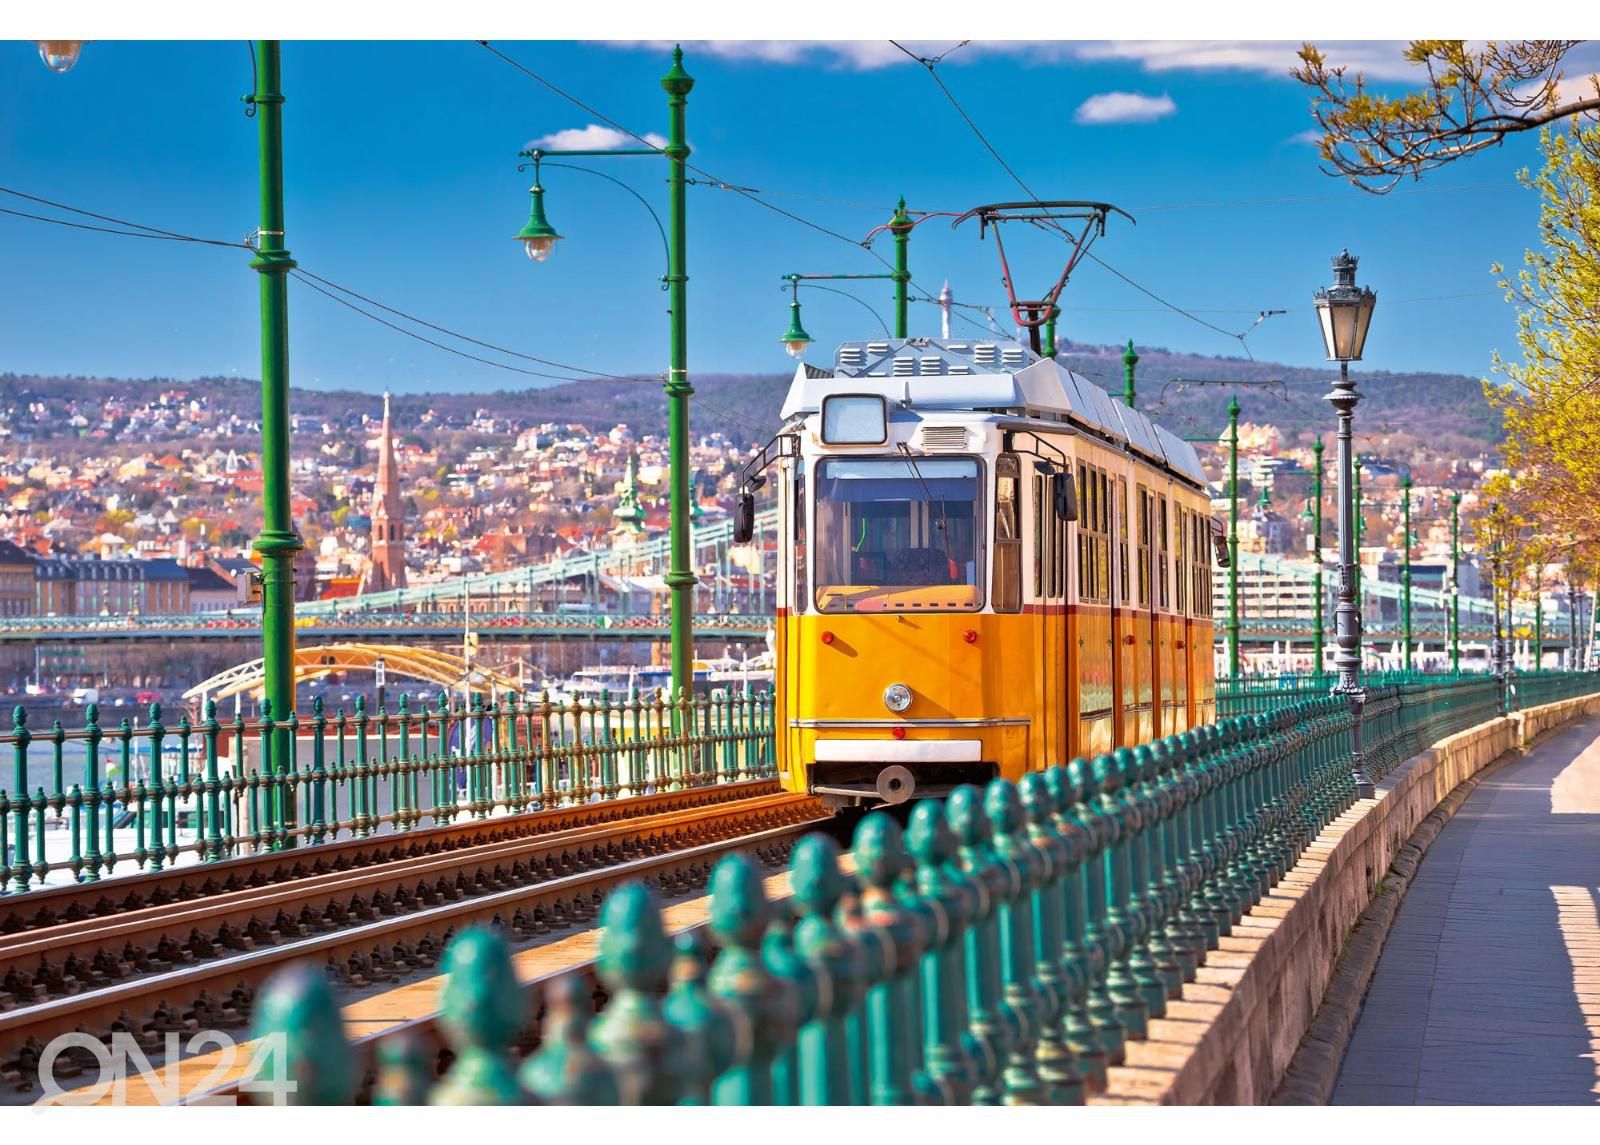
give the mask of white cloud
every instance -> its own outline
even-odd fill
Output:
[[[527,149],[544,149],[613,150],[639,146],[639,141],[626,133],[606,126],[591,124],[581,128],[564,129],[531,141],[527,145]],[[653,133],[647,133],[642,137],[649,146],[664,149],[669,141],[664,137]]]
[[[1076,122],[1088,125],[1118,123],[1149,122],[1175,114],[1178,107],[1165,92],[1159,97],[1130,92],[1106,92],[1092,96],[1079,105],[1074,116]]]
[[[1320,145],[1324,137],[1324,133],[1319,129],[1308,129],[1296,133],[1284,141],[1290,144]]]
[[[1072,61],[1121,61],[1137,64],[1146,72],[1187,71],[1226,71],[1247,72],[1288,80],[1289,69],[1297,64],[1301,41],[1279,40],[1040,40],[974,40],[948,57],[952,67],[986,56],[1008,57],[1038,63]],[[787,65],[816,63],[842,69],[862,71],[915,63],[886,40],[828,40],[812,41],[726,40],[686,43],[686,54],[707,54],[723,59]],[[1375,80],[1416,80],[1422,71],[1404,60],[1402,41],[1317,41],[1331,66],[1347,66],[1352,74],[1358,70]],[[956,47],[959,41],[899,41],[916,56],[935,57]],[[670,51],[670,41],[611,41],[612,47]]]

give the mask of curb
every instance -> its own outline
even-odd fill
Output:
[[[1400,850],[1380,882],[1380,889],[1358,918],[1333,970],[1324,998],[1269,1104],[1274,1105],[1328,1105],[1351,1037],[1384,946],[1406,892],[1433,841],[1481,782],[1520,758],[1551,736],[1571,725],[1567,722],[1544,730],[1529,743],[1512,749],[1455,787],[1420,823]]]

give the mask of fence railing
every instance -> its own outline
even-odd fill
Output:
[[[669,699],[633,693],[556,703],[543,694],[450,707],[442,693],[431,706],[402,694],[395,711],[369,711],[363,698],[329,716],[318,699],[309,718],[273,719],[266,703],[260,719],[219,721],[210,701],[201,720],[163,724],[161,705],[151,705],[146,726],[103,726],[96,705],[87,707],[83,728],[32,730],[24,707],[15,708],[13,728],[0,737],[0,760],[10,754],[13,785],[0,793],[0,888],[16,894],[51,881],[93,881],[116,873],[162,869],[181,860],[217,861],[247,853],[447,823],[461,817],[477,818],[775,774],[772,696],[748,691]]]
[[[255,1017],[255,1036],[282,1035],[281,1047],[256,1083],[295,1082],[289,1101],[465,1104],[556,1103],[601,1104],[1073,1104],[1097,1087],[1235,925],[1280,880],[1324,827],[1352,804],[1348,704],[1325,693],[1086,760],[916,804],[905,832],[884,812],[865,816],[853,836],[854,879],[843,874],[838,845],[822,834],[803,838],[791,853],[791,902],[770,903],[760,867],[742,854],[724,858],[713,871],[707,942],[690,934],[670,944],[654,893],[639,883],[614,890],[602,907],[597,992],[573,973],[546,986],[544,1018],[531,990],[518,985],[504,941],[490,928],[463,932],[445,951],[448,980],[440,999],[443,1053],[390,1043],[362,1071],[321,968],[304,967],[268,986]],[[1367,766],[1379,779],[1430,742],[1496,716],[1501,700],[1493,677],[1371,681],[1366,709]],[[1546,696],[1594,694],[1600,675],[1546,676],[1531,688]],[[538,1047],[519,1063],[513,1044]]]

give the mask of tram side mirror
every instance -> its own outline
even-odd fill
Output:
[[[1219,532],[1213,531],[1211,535],[1217,564],[1219,568],[1227,570],[1230,566],[1229,552],[1226,538]]]
[[[733,539],[736,544],[746,544],[753,540],[755,512],[755,498],[752,492],[747,491],[740,494],[734,516]]]
[[[1063,522],[1072,522],[1078,520],[1078,506],[1073,475],[1069,472],[1059,474],[1054,485],[1054,511],[1057,519]]]

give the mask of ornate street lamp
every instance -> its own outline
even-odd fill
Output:
[[[288,775],[292,754],[289,719],[296,707],[295,642],[295,559],[305,546],[293,522],[290,481],[288,274],[297,265],[286,246],[283,192],[282,95],[280,41],[260,39],[254,46],[254,91],[244,99],[258,123],[260,226],[247,240],[255,254],[249,265],[259,275],[262,408],[262,531],[250,546],[261,555],[261,591],[264,677],[262,711],[278,721],[272,738],[271,772]],[[295,846],[296,806],[294,785],[286,783],[271,790],[268,812],[272,850]],[[51,70],[63,74],[77,62],[84,41],[38,41],[41,57]]]
[[[790,305],[790,320],[788,328],[779,340],[789,356],[797,359],[803,357],[807,347],[814,341],[801,325],[801,306],[798,296],[800,275],[791,276],[791,284],[793,295]]]
[[[1361,396],[1349,378],[1348,363],[1361,359],[1376,300],[1375,292],[1354,283],[1358,260],[1345,250],[1333,259],[1334,285],[1317,291],[1314,300],[1329,359],[1340,363],[1340,376],[1328,398],[1338,417],[1337,445],[1338,521],[1340,557],[1337,606],[1335,611],[1337,651],[1334,662],[1339,677],[1331,693],[1347,698],[1352,716],[1352,778],[1358,799],[1375,796],[1375,784],[1365,770],[1362,746],[1362,718],[1365,694],[1361,681],[1361,615],[1356,596],[1355,507],[1353,499],[1353,415]]]
[[[514,238],[522,244],[529,259],[535,262],[545,262],[554,250],[554,244],[563,237],[551,226],[546,217],[543,203],[544,189],[538,182],[536,173],[534,185],[530,189],[532,202],[529,220]]]
[[[50,70],[58,74],[63,74],[71,70],[78,61],[83,45],[90,41],[62,40],[40,40],[36,42],[41,59]]]
[[[536,165],[529,222],[516,236],[533,262],[545,261],[561,237],[550,225],[543,211],[543,190],[538,181],[538,163],[547,156],[623,157],[646,156],[667,160],[668,222],[663,234],[667,265],[663,281],[669,297],[670,362],[664,387],[668,408],[669,491],[670,504],[670,565],[664,579],[670,593],[672,685],[674,698],[690,694],[693,684],[693,590],[698,580],[691,567],[691,521],[689,419],[689,399],[693,392],[687,365],[686,166],[691,153],[686,134],[686,103],[695,81],[682,67],[682,48],[674,48],[670,71],[659,81],[668,98],[668,141],[664,147],[628,148],[610,150],[531,148],[520,153]],[[643,204],[655,216],[647,200],[626,185],[611,179]]]

